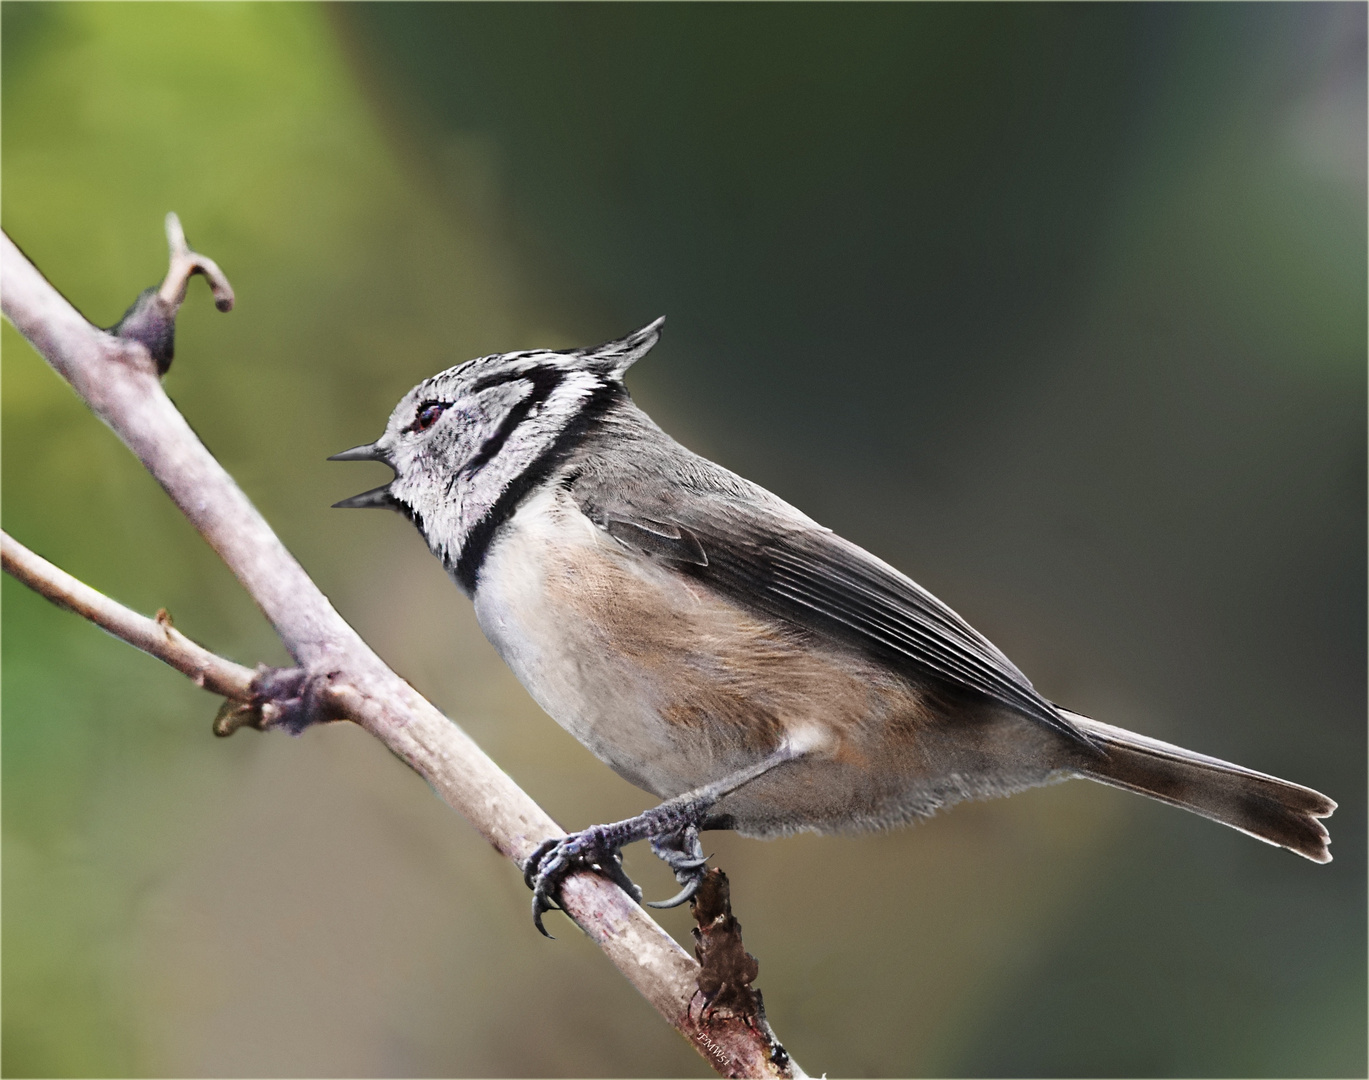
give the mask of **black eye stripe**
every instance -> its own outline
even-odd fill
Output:
[[[565,376],[565,372],[555,367],[539,365],[522,371],[503,370],[489,375],[473,384],[462,396],[474,396],[488,390],[522,380],[532,384],[534,396],[544,399],[543,388],[553,389]],[[420,423],[423,411],[432,406],[438,406],[443,410],[450,408],[453,402],[434,399],[426,399],[417,406],[414,423],[405,428],[406,432],[423,430],[437,420],[436,415],[426,424]]]
[[[514,429],[535,409],[545,402],[566,377],[566,372],[556,367],[539,365],[523,371],[503,371],[492,374],[472,385],[464,396],[475,396],[487,390],[519,381],[531,383],[531,390],[511,411],[500,426],[485,442],[481,449],[460,471],[468,476],[489,462],[501,449]],[[450,408],[454,402],[426,399],[417,406],[414,422],[403,430],[407,432],[422,432],[432,426],[446,409]]]
[[[505,385],[513,381],[526,380],[536,383],[538,375],[552,369],[536,367],[525,371],[503,371],[492,374],[478,381],[470,388],[469,393],[475,395],[496,387]]]
[[[556,369],[547,367],[538,367],[508,378],[501,377],[498,382],[487,380],[491,385],[499,385],[517,378],[531,382],[532,388],[528,395],[514,406],[496,432],[487,439],[481,449],[461,470],[462,475],[469,476],[485,465],[500,451],[515,428],[537,407],[544,403],[564,379],[564,373]]]
[[[620,382],[599,382],[587,396],[581,399],[553,443],[506,486],[494,504],[477,522],[466,539],[453,572],[468,593],[474,592],[485,557],[495,536],[516,510],[528,493],[544,480],[587,435],[601,424],[605,416],[629,397]]]

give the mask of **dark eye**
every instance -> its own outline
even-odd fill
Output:
[[[424,405],[418,411],[413,427],[414,431],[424,431],[431,427],[442,414],[447,406],[442,403],[431,402]]]

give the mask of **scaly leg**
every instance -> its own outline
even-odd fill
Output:
[[[623,872],[620,849],[633,842],[649,838],[654,852],[669,865],[685,888],[673,899],[649,906],[670,907],[686,902],[695,892],[704,876],[705,857],[698,839],[699,829],[717,801],[782,764],[802,756],[805,751],[787,743],[782,748],[757,763],[727,777],[685,793],[627,820],[587,828],[562,838],[551,838],[540,845],[524,864],[524,879],[533,891],[532,908],[534,925],[544,936],[551,937],[542,924],[542,914],[559,906],[554,901],[566,876],[577,868],[590,868],[605,874],[640,903],[641,891]]]

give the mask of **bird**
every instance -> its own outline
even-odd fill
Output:
[[[633,403],[623,377],[659,340],[664,318],[626,336],[591,348],[517,351],[470,359],[419,382],[394,408],[381,438],[335,455],[329,460],[383,462],[395,472],[392,481],[334,506],[398,510],[414,524],[473,608],[484,634],[542,709],[620,776],[662,801],[639,815],[546,839],[523,864],[538,931],[570,871],[600,871],[640,901],[643,895],[622,869],[621,848],[646,839],[683,888],[658,908],[688,901],[707,873],[700,832],[722,828],[763,839],[802,831],[851,832],[911,823],[965,800],[1005,795],[1063,779],[1084,778],[1176,805],[1323,864],[1331,859],[1325,819],[1337,804],[1315,790],[1098,721],[1049,702],[1005,655],[944,603],[892,566],[821,525],[779,497],[679,444]]]

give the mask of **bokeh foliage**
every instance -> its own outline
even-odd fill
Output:
[[[1317,868],[1193,818],[1080,783],[959,810],[915,830],[857,839],[718,840],[775,1026],[804,1065],[838,1074],[1351,1075],[1365,1071],[1365,347],[1364,8],[1355,5],[1089,6],[164,5],[4,3],[3,18],[3,226],[78,308],[106,326],[164,269],[159,221],[169,208],[233,279],[240,307],[225,318],[193,284],[167,388],[349,620],[568,826],[623,815],[647,805],[537,711],[482,640],[467,607],[401,520],[327,511],[328,503],[380,480],[323,456],[372,436],[413,381],[466,357],[518,346],[583,344],[669,314],[667,339],[633,377],[633,393],[672,431],[912,573],[987,631],[1056,701],[1319,787],[1338,799],[1333,865]],[[548,945],[529,931],[522,882],[405,770],[352,730],[213,742],[211,698],[7,580],[3,583],[4,1071],[6,1075],[702,1074],[704,1067],[572,930]],[[284,660],[260,616],[137,465],[6,325],[2,333],[4,527],[80,577],[243,662]],[[671,884],[637,852],[630,866],[657,893]]]

